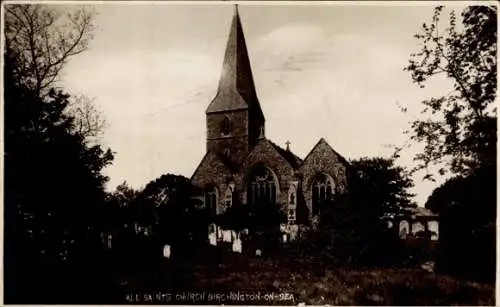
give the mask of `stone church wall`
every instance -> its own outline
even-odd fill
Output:
[[[315,177],[321,173],[325,174],[333,179],[335,187],[335,195],[341,195],[347,192],[347,186],[348,182],[347,173],[347,163],[337,154],[333,150],[323,139],[319,142],[308,156],[299,170],[302,177],[302,190],[309,212],[312,212],[312,184]]]
[[[261,140],[247,157],[242,166],[240,172],[242,175],[238,184],[239,191],[246,191],[246,187],[249,175],[255,166],[261,164],[267,167],[275,174],[278,179],[279,192],[278,203],[285,205],[287,201],[289,185],[290,181],[294,180],[294,170],[290,165],[276,150],[267,140]],[[246,196],[245,198],[245,204],[246,202]]]
[[[212,113],[207,115],[207,149],[224,155],[224,150],[227,148],[231,150],[230,157],[234,164],[238,164],[241,162],[248,152],[248,120],[247,116],[248,112],[245,110],[237,111],[222,113]],[[229,135],[224,136],[221,131],[221,124],[226,116],[230,121],[231,130]]]
[[[215,154],[209,152],[205,157],[191,180],[192,184],[193,184],[203,189],[207,184],[212,184],[216,186],[219,190],[232,178],[230,170],[219,160]]]

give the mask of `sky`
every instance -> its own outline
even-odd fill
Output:
[[[277,4],[269,5],[241,3],[239,9],[253,71],[257,93],[266,119],[266,137],[284,147],[289,140],[291,150],[303,159],[322,136],[338,152],[347,159],[378,156],[389,157],[393,152],[392,145],[403,145],[409,138],[402,132],[409,127],[409,121],[419,116],[422,100],[451,91],[451,84],[446,79],[435,79],[424,90],[412,83],[410,74],[402,69],[407,65],[410,54],[419,50],[418,42],[413,36],[432,15],[433,7],[425,5],[410,6],[381,5],[302,4]],[[62,83],[73,94],[94,97],[97,106],[105,116],[107,125],[102,142],[115,152],[115,161],[105,171],[110,178],[108,190],[125,181],[136,189],[165,173],[184,175],[189,179],[205,153],[205,109],[215,95],[222,64],[225,46],[234,9],[231,3],[157,4],[107,4],[95,5],[97,29],[87,51],[71,59],[63,70]],[[416,202],[422,206],[433,189],[440,183],[424,182],[421,175],[415,175]],[[415,165],[412,158],[419,146],[405,150],[397,163],[407,168]],[[408,108],[408,113],[401,113],[398,104]]]

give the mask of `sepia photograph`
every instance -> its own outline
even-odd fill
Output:
[[[363,306],[496,305],[497,171],[497,2],[344,1],[2,1],[3,96],[3,304],[86,305],[348,305]]]

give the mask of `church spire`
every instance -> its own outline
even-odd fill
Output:
[[[234,13],[225,52],[221,76],[219,82],[218,91],[216,96],[207,108],[206,113],[229,111],[241,109],[251,109],[251,113],[255,113],[263,116],[259,102],[257,97],[252,74],[251,67],[243,31],[237,5],[235,5]]]

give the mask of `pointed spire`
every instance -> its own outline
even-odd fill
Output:
[[[251,67],[243,31],[237,5],[235,5],[234,13],[225,52],[221,76],[220,77],[218,91],[216,96],[207,109],[207,113],[241,109],[252,108],[261,113],[262,112],[257,97],[252,74]]]

